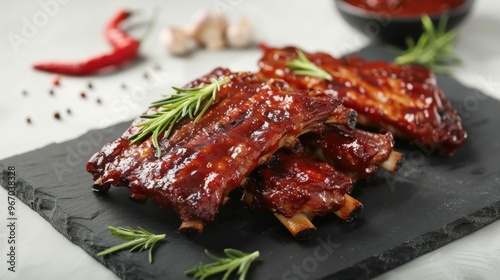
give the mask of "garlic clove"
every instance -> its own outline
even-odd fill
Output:
[[[162,30],[160,34],[160,39],[159,37],[160,42],[166,50],[175,55],[185,55],[191,52],[194,48],[195,44],[192,38],[188,34],[185,30],[179,27],[174,26],[172,27],[168,27]]]
[[[199,38],[203,44],[207,49],[211,49],[213,50],[217,49],[221,49],[225,47],[225,44],[224,37],[217,28],[207,28],[201,33]]]
[[[243,48],[248,46],[252,43],[253,39],[253,30],[251,25],[247,18],[243,17],[239,23],[229,26],[226,32],[226,37],[228,44],[232,47],[239,48]]]
[[[195,41],[209,49],[220,49],[225,47],[225,31],[227,27],[227,22],[224,16],[220,13],[216,11],[198,11],[194,16],[191,24],[189,29],[189,33]]]

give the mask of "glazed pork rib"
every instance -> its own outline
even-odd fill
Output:
[[[356,110],[359,114],[358,123],[391,132],[396,136],[407,138],[438,149],[442,154],[451,155],[463,144],[466,138],[466,133],[462,127],[460,118],[437,85],[434,75],[424,67],[409,65],[402,66],[379,61],[369,62],[355,56],[337,59],[325,53],[304,53],[307,59],[331,75],[331,80],[314,77],[293,74],[291,69],[286,64],[298,57],[297,48],[293,47],[288,47],[280,49],[263,46],[263,55],[259,62],[260,71],[259,75],[269,78],[277,78],[282,79],[295,89],[318,89],[343,100],[345,106]]]
[[[362,209],[363,205],[347,194],[353,188],[351,179],[343,175],[328,164],[315,161],[301,151],[294,152],[288,149],[281,149],[273,155],[269,163],[260,166],[252,172],[244,186],[243,201],[250,205],[268,210],[275,215],[278,219],[290,232],[297,239],[308,239],[316,229],[311,220],[315,217],[334,213],[345,221],[349,221],[355,218]]]
[[[243,186],[245,191],[243,201],[253,206],[265,209],[274,214],[296,239],[308,239],[316,229],[311,220],[316,216],[334,213],[343,220],[348,222],[354,219],[362,209],[361,203],[347,194],[351,192],[353,180],[364,179],[369,179],[382,167],[392,172],[396,171],[403,157],[401,153],[393,151],[394,140],[391,133],[378,134],[350,128],[345,125],[328,125],[322,135],[313,132],[302,135],[299,142],[291,149],[281,149],[272,156],[268,163],[262,165],[253,171]],[[302,145],[306,146],[304,151]],[[322,162],[317,162],[314,158]]]
[[[351,129],[341,125],[329,125],[325,131],[323,136],[316,133],[308,133],[300,137],[300,140],[303,144],[308,154],[317,160],[329,163],[336,169],[354,180],[363,179],[368,179],[374,175],[381,167],[393,173],[398,169],[403,159],[403,154],[393,150],[394,140],[391,133],[379,134],[369,132],[358,129]]]
[[[212,223],[219,209],[227,199],[228,194],[239,185],[256,167],[264,162],[281,147],[291,147],[301,134],[313,131],[320,132],[329,123],[351,119],[355,112],[342,106],[340,101],[324,94],[309,96],[305,92],[282,90],[281,83],[270,80],[264,83],[251,74],[246,73],[230,74],[224,69],[217,70],[190,85],[207,84],[210,78],[226,75],[230,76],[230,81],[221,87],[214,103],[198,122],[182,120],[169,138],[160,137],[161,158],[157,158],[155,149],[150,137],[141,143],[131,144],[130,137],[140,131],[136,124],[142,122],[141,118],[136,119],[130,128],[119,138],[105,145],[102,150],[94,155],[87,164],[87,171],[93,175],[97,189],[106,190],[112,185],[129,187],[132,193],[131,198],[141,201],[151,198],[159,206],[169,208],[178,213],[182,222],[180,229],[183,233],[192,234],[201,232],[204,226]]]

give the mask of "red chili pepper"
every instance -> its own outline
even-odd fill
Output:
[[[40,70],[55,73],[74,75],[88,75],[93,74],[107,67],[120,65],[133,59],[137,56],[139,47],[139,42],[133,42],[128,46],[116,49],[109,53],[91,58],[84,61],[69,62],[53,62],[37,63],[33,65],[34,68]]]
[[[108,24],[106,28],[106,36],[114,48],[111,52],[93,57],[85,60],[72,62],[54,62],[36,63],[32,66],[36,69],[49,72],[74,75],[86,75],[93,74],[105,68],[112,66],[118,66],[134,59],[138,54],[140,42],[127,34],[119,28],[119,24],[129,16],[129,13],[121,9],[112,19]]]
[[[105,34],[106,38],[109,42],[114,48],[119,48],[127,45],[130,40],[135,40],[132,38],[119,27],[120,24],[131,15],[131,12],[122,9],[118,11],[115,15],[108,23],[105,29]]]

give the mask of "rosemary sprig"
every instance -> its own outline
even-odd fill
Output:
[[[131,241],[120,244],[105,250],[98,253],[97,256],[102,256],[116,252],[121,250],[130,248],[131,246],[130,252],[139,249],[139,253],[144,250],[149,249],[149,263],[153,263],[152,254],[152,250],[154,245],[159,241],[165,238],[165,234],[160,235],[156,235],[140,227],[135,230],[130,227],[118,227],[108,226],[108,229],[112,235],[118,238]]]
[[[461,63],[461,59],[453,52],[454,48],[454,38],[456,37],[457,33],[453,30],[446,32],[446,25],[448,18],[447,14],[440,19],[437,27],[436,28],[428,16],[421,17],[424,31],[416,43],[412,38],[406,38],[407,50],[401,52],[401,54],[394,60],[398,64],[402,64],[415,63],[423,65],[427,67],[431,70],[437,73],[447,73],[449,72],[446,66]]]
[[[300,75],[309,76],[313,76],[318,78],[325,79],[331,81],[333,77],[329,73],[319,67],[310,61],[301,50],[297,49],[298,57],[292,60],[287,63],[287,67],[291,69],[293,74]]]
[[[177,93],[160,100],[153,102],[150,107],[160,107],[159,111],[149,114],[139,116],[147,120],[135,125],[142,129],[130,138],[132,143],[136,143],[144,140],[152,134],[152,142],[157,151],[157,156],[161,157],[161,151],[159,145],[159,135],[166,130],[164,137],[169,137],[175,124],[184,117],[187,116],[195,122],[199,120],[212,104],[220,87],[230,81],[230,77],[222,77],[218,80],[212,78],[210,84],[205,85],[195,88],[184,88],[172,87]],[[201,109],[201,104],[206,101],[205,105]]]
[[[227,280],[234,271],[238,268],[237,275],[240,275],[239,280],[244,280],[251,264],[255,259],[259,257],[259,251],[256,251],[250,254],[245,253],[235,249],[224,249],[224,253],[229,257],[225,258],[221,258],[216,256],[212,254],[207,250],[205,250],[205,254],[216,262],[208,264],[201,264],[194,268],[185,272],[186,275],[201,279],[202,280],[207,278],[213,275],[218,274],[224,272],[223,280]]]

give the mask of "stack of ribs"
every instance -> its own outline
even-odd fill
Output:
[[[259,64],[262,70],[257,73],[234,73],[227,69],[219,68],[187,85],[186,89],[208,84],[214,78],[229,77],[231,81],[221,86],[212,104],[202,117],[196,122],[187,117],[176,124],[169,137],[158,137],[161,153],[157,153],[151,137],[139,143],[132,143],[130,138],[142,129],[138,125],[144,120],[139,116],[121,137],[105,145],[87,164],[87,171],[93,175],[95,191],[106,191],[112,186],[125,186],[131,190],[130,200],[144,203],[149,198],[161,207],[169,208],[178,213],[182,221],[179,230],[188,235],[200,234],[206,226],[212,224],[219,210],[228,200],[229,194],[237,188],[243,189],[243,201],[252,206],[262,208],[270,212],[298,239],[308,239],[316,229],[311,220],[317,216],[333,214],[348,222],[355,218],[364,206],[350,195],[355,180],[370,179],[380,167],[395,173],[403,154],[393,151],[394,141],[392,133],[420,141],[428,145],[435,145],[449,155],[466,139],[460,121],[433,81],[432,75],[421,68],[383,64],[371,64],[354,58],[338,60],[323,54],[307,55],[312,61],[331,73],[342,73],[337,80],[325,82],[313,77],[295,75],[286,67],[287,61],[295,57],[296,48],[274,49],[266,48]],[[355,128],[358,112],[364,125],[376,126],[385,130],[384,134],[372,133]],[[403,79],[421,88],[418,93],[433,91],[433,95],[417,95],[401,88]],[[364,68],[381,71],[386,67],[385,79],[365,73]],[[149,114],[159,109],[154,107],[145,112]],[[417,112],[421,105],[426,109]]]

